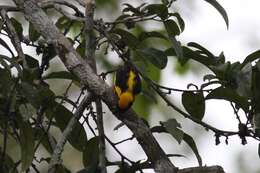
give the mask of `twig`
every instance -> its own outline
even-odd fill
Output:
[[[10,35],[11,39],[12,42],[18,54],[19,58],[18,57],[18,62],[21,61],[23,62],[23,66],[24,68],[28,68],[27,63],[25,59],[25,56],[22,49],[21,42],[20,38],[19,38],[18,34],[15,29],[11,21],[8,16],[6,11],[3,8],[1,11],[1,15],[4,20],[6,21],[6,25],[8,29],[8,34]]]
[[[117,147],[115,147],[115,145],[106,135],[105,138],[108,142],[115,150],[121,157],[123,160],[126,160],[132,164],[135,163],[129,159],[130,158],[125,157]]]
[[[135,163],[122,154],[120,150],[116,147],[116,143],[113,143],[104,133],[104,137],[107,141],[121,157],[123,160],[127,160],[127,161],[132,164]],[[92,117],[96,124],[97,124],[97,120],[93,114],[93,112],[89,114],[93,116]],[[90,128],[93,134],[95,134],[92,128]],[[91,126],[89,125],[88,125],[89,127]]]
[[[167,104],[169,106],[186,118],[187,118],[200,125],[216,133],[226,136],[236,135],[239,133],[237,132],[236,132],[220,130],[200,120],[186,113],[172,103],[163,93],[152,84],[151,86],[154,91],[156,91]]]
[[[135,22],[133,23],[148,21],[148,20],[152,20],[160,22],[162,22],[162,20],[158,19],[155,18],[159,16],[156,15],[154,16],[145,18],[141,16],[137,16],[133,17],[131,16],[128,18],[123,19],[125,20],[119,20],[111,22],[107,22],[104,24],[109,25],[113,25],[125,23],[129,21],[130,22]]]
[[[90,111],[86,116],[86,118],[84,115],[84,122],[82,124],[86,123],[90,130],[94,136],[95,138],[97,135],[92,127],[89,122],[89,118],[91,114],[92,116],[91,108],[90,106]]]
[[[158,84],[150,79],[149,79],[151,83],[157,87],[159,89],[161,89],[168,90],[168,94],[171,94],[171,91],[180,92],[187,92],[185,91],[194,92],[209,92],[213,90],[211,89],[203,89],[189,90],[185,90],[176,88],[172,88],[168,87]]]
[[[40,172],[37,168],[35,164],[32,163],[31,166],[36,173],[40,173]]]
[[[58,141],[56,146],[53,152],[49,166],[48,173],[55,173],[56,168],[55,167],[55,166],[60,164],[61,160],[60,158],[65,144],[75,125],[78,120],[84,111],[86,106],[90,104],[91,103],[93,98],[92,95],[93,94],[90,94],[86,96],[85,97],[80,104],[76,111],[74,115],[70,120],[62,135]]]
[[[232,102],[230,102],[232,109],[233,107],[234,114],[235,114],[237,119],[239,123],[240,124],[241,124],[241,120],[238,114],[238,110],[237,110]]]
[[[3,9],[7,12],[16,12],[20,11],[20,9],[16,7],[12,6],[2,5],[0,5],[0,9]]]
[[[82,88],[78,97],[75,103],[73,104],[78,105],[79,102],[81,98],[84,94],[85,93],[84,90],[86,89]],[[73,107],[71,112],[74,112],[75,107]]]
[[[59,6],[55,4],[53,4],[53,8],[55,9],[62,14],[68,18],[72,20],[79,21],[84,21],[84,18],[73,15],[64,10],[62,10],[64,9]]]
[[[84,16],[82,12],[80,11],[78,7],[72,4],[67,1],[61,0],[45,0],[41,2],[40,3],[39,5],[43,8],[54,7],[55,4],[63,5],[69,7],[75,11],[77,15],[82,16],[80,17]]]
[[[128,138],[115,143],[114,144],[114,145],[118,145],[127,141],[132,140],[134,139],[134,135],[132,135],[132,136]]]
[[[105,72],[100,73],[99,75],[104,81],[106,78],[106,77],[108,74],[116,72],[117,69],[113,70],[112,70]]]

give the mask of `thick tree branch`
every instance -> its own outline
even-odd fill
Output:
[[[109,108],[119,119],[123,121],[134,134],[139,143],[142,147],[152,164],[156,172],[161,173],[169,172],[176,173],[177,169],[171,162],[157,142],[153,136],[149,129],[139,117],[136,114],[133,110],[129,110],[123,114],[119,114],[117,110],[117,99],[114,93],[112,88],[108,86],[105,82],[96,75],[92,69],[77,53],[73,47],[69,40],[66,39],[49,18],[44,12],[37,4],[38,1],[34,0],[15,0],[16,4],[22,9],[23,9],[26,19],[31,22],[34,26],[42,35],[48,42],[52,43],[57,50],[59,56],[68,70],[75,74],[81,80],[82,84],[86,86],[89,91],[103,100]]]

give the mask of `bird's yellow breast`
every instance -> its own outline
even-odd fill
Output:
[[[135,84],[135,80],[136,74],[131,70],[130,69],[129,76],[127,81],[128,89],[129,91],[133,91],[134,86]]]
[[[124,110],[130,107],[133,102],[134,98],[133,94],[130,92],[124,92],[119,96],[118,105],[121,110]]]

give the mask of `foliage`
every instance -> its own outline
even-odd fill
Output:
[[[180,14],[172,10],[176,0],[163,0],[154,4],[142,4],[136,7],[128,3],[123,4],[122,14],[111,22],[99,20],[94,20],[94,32],[96,39],[97,49],[101,49],[102,55],[98,62],[104,66],[103,71],[109,71],[117,66],[106,59],[107,52],[114,51],[121,60],[129,62],[136,67],[143,80],[143,93],[138,97],[134,108],[144,119],[148,119],[149,113],[159,98],[165,101],[167,105],[182,115],[216,134],[216,144],[218,144],[220,136],[228,137],[236,134],[241,138],[242,144],[246,144],[248,138],[260,139],[260,50],[254,52],[247,56],[243,62],[230,62],[225,60],[224,54],[215,55],[198,43],[192,42],[185,45],[178,40],[178,36],[185,30],[185,23]],[[52,60],[58,58],[52,44],[42,38],[40,33],[30,22],[28,29],[17,19],[3,15],[0,19],[0,44],[9,54],[0,54],[0,137],[2,138],[0,150],[0,172],[37,170],[36,162],[49,162],[58,138],[50,131],[56,128],[63,132],[77,109],[86,88],[76,88],[81,93],[76,100],[72,100],[68,93],[72,85],[80,86],[80,79],[69,71],[50,71]],[[98,156],[99,150],[99,140],[95,133],[96,126],[89,124],[90,118],[95,119],[96,113],[90,103],[86,108],[83,118],[83,123],[77,122],[68,138],[68,142],[74,148],[83,154],[82,161],[85,168],[78,172],[97,172],[99,160]],[[166,68],[170,57],[176,58],[183,67],[191,60],[197,61],[209,69],[211,73],[205,74],[204,83],[199,86],[190,83],[187,89],[179,89],[163,86],[159,83],[162,71]],[[211,126],[203,121],[208,99],[221,99],[231,104],[238,119],[239,129],[235,132],[223,131]],[[55,24],[73,44],[79,54],[84,58],[86,41],[84,31],[84,14],[77,11],[73,14],[62,13]],[[202,160],[193,137],[182,130],[181,125],[177,120],[172,118],[155,127],[151,127],[151,131],[168,133],[180,143],[185,141],[194,153],[201,167]],[[109,142],[116,150],[122,159],[118,161],[107,161],[107,166],[118,166],[118,172],[133,172],[147,168],[143,165],[148,162],[128,160],[117,148],[117,144]],[[51,79],[71,82],[62,95],[57,95],[51,88],[49,83]],[[186,113],[170,102],[167,96],[174,92],[182,92],[182,103],[186,111]],[[20,146],[20,157],[13,158],[9,155],[7,143],[10,138],[14,139],[16,144]],[[224,8],[215,0],[204,0],[213,6],[220,13],[228,28],[228,17]],[[29,48],[35,48],[35,55],[23,54],[19,50],[16,39],[23,43]],[[39,146],[44,146],[49,156],[38,161],[35,154],[39,150]],[[157,30],[149,31],[145,30],[143,26],[155,22],[163,26],[161,31]],[[64,165],[60,165],[57,172],[72,172]],[[238,114],[240,110],[247,121],[243,123]],[[98,7],[109,4],[104,1],[97,1]],[[86,134],[83,124],[93,133]],[[28,36],[23,35],[28,30]],[[47,6],[44,8],[51,8],[54,6]],[[13,27],[16,32],[11,32]],[[159,44],[154,44],[154,39]],[[95,136],[88,139],[89,135]],[[195,90],[190,89],[193,86]]]

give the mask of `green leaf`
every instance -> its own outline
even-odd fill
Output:
[[[174,20],[169,19],[169,20],[164,21],[164,25],[167,32],[169,36],[176,36],[180,34],[180,31],[178,26]]]
[[[152,106],[156,101],[156,99],[154,91],[148,88],[147,84],[144,81],[142,84],[142,93],[137,96],[133,104],[133,108],[138,114],[139,115],[143,118],[147,120],[149,117],[151,110]],[[160,74],[160,71],[159,73],[157,68],[156,71],[156,72]]]
[[[54,103],[54,99],[55,95],[49,88],[44,86],[40,86],[37,88],[36,88],[32,85],[26,82],[22,82],[20,85],[19,89],[20,92],[27,101],[37,109],[41,106],[43,106],[43,108],[46,108],[53,105]]]
[[[38,40],[40,36],[40,33],[36,30],[31,22],[29,24],[29,37],[30,41],[34,42]]]
[[[184,91],[182,95],[182,103],[184,107],[190,115],[200,120],[202,120],[204,116],[205,110],[205,102],[204,97],[202,92],[195,93],[190,91]]]
[[[211,70],[214,72],[218,79],[224,80],[228,80],[228,78],[231,78],[226,76],[232,76],[230,75],[235,73],[233,71],[232,73],[231,67],[231,63],[229,62],[215,66],[213,66],[212,65]]]
[[[92,173],[95,173],[98,167],[99,153],[99,142],[98,137],[92,137],[86,144],[86,146],[83,152],[83,162],[85,169]]]
[[[11,73],[11,69],[7,62],[1,57],[1,56],[0,54],[0,63],[4,68],[5,69],[10,73]]]
[[[50,142],[48,134],[47,136],[46,133],[44,129],[36,128],[33,129],[34,133],[35,141],[37,141],[41,140],[41,143],[43,147],[47,150],[49,154],[52,154],[53,153],[53,149]],[[53,137],[52,136],[52,140],[56,142],[55,138]]]
[[[31,104],[27,103],[28,104],[20,104],[19,107],[19,111],[24,120],[29,120],[29,118],[30,118],[34,115],[36,115],[36,110]]]
[[[11,157],[6,153],[5,152],[4,164],[1,168],[0,166],[0,171],[4,173],[18,173],[15,163]],[[1,152],[2,151],[2,149],[0,146],[0,150]],[[2,153],[0,152],[0,154]]]
[[[57,21],[55,25],[60,29],[62,30],[68,27],[69,27],[70,23],[71,25],[71,20],[65,16],[61,16],[63,17],[60,17]]]
[[[34,80],[39,80],[40,76],[40,69],[38,60],[35,59],[29,55],[25,54],[25,59],[27,66],[25,67],[24,68],[22,80],[25,81],[30,82],[28,83],[33,83]]]
[[[260,61],[259,59],[256,63],[256,68],[257,66],[258,71],[260,71]]]
[[[179,62],[174,63],[176,62],[173,63],[174,67],[174,71],[179,75],[183,75],[188,73],[191,69],[191,64],[189,63],[182,64],[178,61]]]
[[[22,171],[24,171],[28,169],[30,167],[34,157],[34,142],[33,131],[31,126],[29,122],[25,122],[22,120],[19,121],[20,133],[20,139],[21,155],[21,159]]]
[[[159,82],[161,78],[161,75],[162,71],[156,67],[151,63],[148,61],[144,59],[141,59],[143,60],[139,62],[141,63],[137,63],[135,64],[139,67],[138,68],[141,72],[143,74],[148,77],[155,82]],[[149,93],[150,89],[148,84],[147,86],[147,82],[143,82],[142,84],[142,88],[143,88],[145,92],[146,89]],[[153,93],[152,95],[154,95]]]
[[[208,94],[205,99],[225,99],[223,100],[234,102],[234,103],[245,111],[247,111],[249,108],[249,104],[246,98],[238,95],[233,89],[227,88],[219,87],[215,89]]]
[[[11,75],[10,71],[9,71],[6,69],[4,69],[0,68],[0,80],[1,78],[0,87],[0,93],[1,93],[5,96],[3,97],[7,97],[8,99],[11,90],[12,82],[13,84]]]
[[[110,10],[117,10],[119,8],[118,5],[118,1],[116,0],[104,0],[106,1],[102,0],[95,0],[96,6],[98,11],[100,7],[101,10],[101,8],[104,9],[106,8]]]
[[[186,133],[184,133],[183,136],[183,140],[187,143],[194,153],[197,159],[199,166],[202,166],[202,160],[200,155],[198,151],[198,149],[196,145],[196,144],[191,136]]]
[[[166,40],[168,40],[167,37],[160,33],[160,32],[153,31],[151,32],[141,32],[138,38],[140,42],[146,40],[146,39],[155,37],[156,38],[160,38]]]
[[[47,80],[45,79],[64,79],[76,81],[80,82],[79,81],[79,80],[76,76],[71,73],[67,71],[61,71],[57,72],[53,72],[49,74],[48,74],[41,79]]]
[[[74,116],[72,112],[70,111],[65,107],[59,104],[56,104],[53,109],[49,109],[48,111],[49,117],[54,114],[57,125],[60,129],[61,131],[65,131],[64,130],[68,124],[71,118]],[[84,147],[85,149],[85,145],[87,142],[87,137],[84,129],[80,122],[76,121],[76,123],[68,139],[69,143],[75,148],[80,151],[83,151]]]
[[[147,6],[143,9],[146,10],[147,10],[149,15],[152,15],[157,14],[160,18],[164,20],[165,19],[168,17],[168,9],[166,5],[162,4],[151,4]]]
[[[213,6],[214,8],[215,6],[215,8],[222,16],[226,24],[227,28],[229,27],[229,21],[228,16],[224,8],[215,0],[204,0]]]
[[[137,172],[133,169],[131,169],[131,168],[128,164],[124,163],[121,164],[123,165],[118,167],[121,167],[119,169],[114,172],[117,173],[135,173]],[[135,165],[135,166],[139,166],[137,165],[139,164]]]
[[[56,165],[56,168],[55,173],[71,173],[71,171],[67,169],[64,165],[58,164],[60,165]]]
[[[162,3],[166,5],[170,4],[169,3],[169,1],[167,0],[161,0]]]
[[[138,50],[137,51],[138,55],[139,55],[145,59],[149,61],[156,67],[160,69],[164,69],[166,67],[168,60],[168,59],[165,53],[163,53],[165,52],[158,49],[152,48],[144,48],[146,49]]]
[[[22,70],[20,66],[17,62],[17,61],[13,59],[15,58],[10,58],[4,55],[0,55],[0,59],[4,60],[2,61],[7,61],[11,64],[9,65],[16,68],[18,72],[18,76],[21,76],[22,72]]]
[[[253,67],[252,74],[252,93],[253,101],[255,109],[256,114],[254,118],[256,119],[256,117],[258,122],[256,122],[256,123],[258,127],[259,130],[260,128],[260,90],[259,92],[260,84],[260,71],[258,67],[260,63],[260,61],[259,61],[255,64],[257,65]]]
[[[72,131],[71,135],[70,135],[68,140],[72,146],[76,148],[77,150],[82,151],[85,147],[86,142],[87,144],[87,135],[84,129],[83,125],[78,122],[77,122]]]
[[[260,71],[258,67],[260,62],[259,60],[253,68],[252,79],[252,92],[253,100],[252,98],[254,105],[254,118],[253,116],[254,129],[256,136],[260,137],[260,90],[259,92],[260,84]]]
[[[80,53],[78,54],[82,57],[86,57],[85,56],[86,42],[84,38],[81,43],[80,43],[76,49],[77,53]]]
[[[41,86],[37,88],[37,94],[39,98],[41,104],[43,108],[47,108],[52,106],[55,105],[55,96],[54,92],[50,90],[48,86],[45,86],[41,85]]]
[[[217,78],[215,75],[211,74],[206,74],[205,76],[204,74],[203,81],[209,80],[207,81],[210,81]]]
[[[180,144],[183,139],[184,132],[180,129],[178,129],[182,127],[181,126],[177,121],[176,119],[170,119],[167,121],[162,123],[166,130],[168,132],[177,140],[179,144]]]
[[[37,109],[39,108],[40,104],[40,98],[39,98],[36,90],[33,86],[28,83],[24,82],[23,82],[19,85],[21,86],[20,90],[21,88],[21,93],[25,96],[26,100],[30,103]]]
[[[120,35],[121,38],[125,44],[129,46],[129,47],[134,49],[138,47],[139,43],[139,42],[136,36],[129,32],[125,30],[119,28],[115,28],[117,29],[112,30],[112,34],[113,33]]]
[[[179,26],[182,32],[184,31],[185,27],[185,23],[183,19],[182,18],[179,13],[171,13],[168,15],[172,16],[176,17],[176,18],[178,21]]]
[[[211,66],[215,66],[217,62],[216,63],[216,59],[202,55],[201,56],[198,52],[194,51],[191,49],[187,47],[183,46],[182,48],[183,52],[183,61],[185,62],[189,60],[190,59],[192,59],[196,61],[201,63],[210,69],[211,69]],[[168,48],[170,49],[165,50],[165,53],[169,56],[176,56],[176,51],[172,48]]]
[[[29,55],[25,54],[25,59],[27,64],[29,68],[37,68],[38,70],[39,66],[39,61]]]
[[[73,42],[71,43],[74,44],[75,38],[79,36],[79,33],[82,37],[79,38],[84,38],[83,34],[84,35],[83,33],[82,35],[83,25],[84,27],[84,22],[80,21],[73,20],[71,23],[70,31],[71,37],[68,38],[74,38],[69,41]]]
[[[140,9],[142,5],[138,7],[134,7],[131,5],[127,3],[122,4],[126,6],[122,11],[123,12],[130,12],[135,13],[133,14],[138,16],[139,15],[143,15],[143,14],[140,10]]]
[[[19,23],[16,19],[12,17],[11,19],[10,17],[10,22],[11,20],[12,24],[14,27],[16,31],[16,32],[18,35],[21,41],[23,38],[23,28],[21,24],[22,23]]]
[[[193,47],[201,51],[202,54],[204,54],[210,58],[214,58],[215,56],[208,50],[199,44],[194,42],[189,42],[187,45],[191,47]]]
[[[76,172],[77,173],[94,173],[91,169],[90,171],[86,169],[83,169]]]
[[[241,69],[247,64],[250,62],[252,62],[260,58],[260,50],[258,50],[254,52],[247,56],[243,62],[241,66]]]

